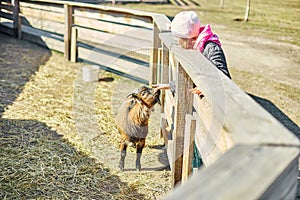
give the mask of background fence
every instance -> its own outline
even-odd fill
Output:
[[[176,82],[176,91],[175,96],[168,91],[163,92],[162,97],[161,131],[168,149],[168,156],[172,171],[172,184],[177,187],[166,199],[225,199],[258,199],[295,199],[297,184],[299,145],[299,140],[290,132],[214,66],[198,51],[184,50],[178,47],[172,35],[167,28],[170,21],[165,15],[75,2],[38,0],[34,1],[0,0],[0,31],[22,39],[32,41],[51,49],[62,52],[67,60],[95,63],[104,69],[109,70],[148,84]],[[191,163],[194,142],[200,153],[205,167],[194,176],[190,177],[192,170]],[[205,97],[201,99],[187,91],[195,85],[200,89]]]

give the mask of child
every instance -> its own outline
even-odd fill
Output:
[[[177,39],[178,43],[182,48],[187,49],[193,49],[198,50],[209,60],[220,70],[229,78],[231,79],[231,77],[227,67],[226,59],[223,51],[221,47],[221,44],[217,35],[213,33],[209,24],[207,25],[201,26],[200,21],[197,15],[194,11],[184,11],[177,14],[174,18],[171,23],[171,31]],[[174,81],[169,84],[164,84],[158,85],[158,89],[171,89],[172,93],[175,94],[175,90]],[[192,88],[191,92],[200,95],[198,96],[204,95],[196,88]]]

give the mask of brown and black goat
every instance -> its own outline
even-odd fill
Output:
[[[150,115],[153,110],[156,103],[161,103],[159,98],[160,94],[160,90],[150,88],[143,86],[136,91],[128,95],[128,100],[123,103],[117,114],[116,119],[116,123],[118,130],[121,135],[121,141],[120,145],[121,155],[119,166],[122,171],[124,170],[124,166],[127,146],[132,143],[136,148],[136,170],[141,171],[141,165],[140,160],[142,153],[142,151],[145,145],[145,140],[147,136],[148,132],[148,123]]]

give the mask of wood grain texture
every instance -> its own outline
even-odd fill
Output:
[[[184,184],[188,179],[192,172],[192,162],[194,154],[194,143],[195,137],[196,123],[196,119],[191,114],[187,114],[186,116],[186,120],[184,136],[184,147],[183,158],[182,177],[182,184]]]
[[[71,38],[72,27],[74,18],[73,17],[73,7],[69,5],[64,5],[64,24],[65,28],[64,31],[64,41],[65,47],[64,56],[67,60],[71,60],[70,59]]]
[[[233,81],[229,79],[209,61],[199,52],[194,50],[184,50],[176,45],[172,45],[173,38],[170,33],[161,33],[160,38],[169,49],[175,56],[177,61],[181,63],[185,71],[204,95],[208,106],[207,113],[212,112],[213,115],[212,120],[217,124],[221,125],[226,131],[234,144],[266,144],[289,145],[299,146],[299,140],[292,134],[269,113],[258,104],[248,95],[237,86]]]
[[[71,42],[71,48],[70,46],[71,50],[70,61],[75,62],[77,61],[78,57],[78,50],[77,43],[78,33],[78,29],[76,27],[72,27]]]
[[[50,49],[54,49],[55,50],[63,53],[64,51],[64,39],[63,37],[58,35],[54,35],[44,31],[35,29],[31,27],[26,26],[22,26],[22,39],[33,42]]]
[[[182,172],[183,152],[184,140],[185,118],[186,114],[192,114],[192,94],[188,90],[193,87],[193,83],[189,76],[185,72],[182,66],[178,63],[177,70],[176,92],[175,96],[176,100],[175,109],[174,124],[173,141],[175,145],[174,148],[174,158],[175,160],[173,164],[172,179],[172,184],[175,185],[180,183],[182,178]]]
[[[295,196],[295,188],[297,173],[297,166],[296,158],[298,157],[299,149],[291,147],[263,146],[243,146],[239,145],[234,147],[212,165],[205,169],[200,170],[200,172],[189,180],[183,187],[177,187],[171,195],[166,198],[168,200],[179,200],[183,199],[196,200],[200,199],[223,200],[239,200],[242,198],[243,200],[264,199],[293,199],[288,197]]]

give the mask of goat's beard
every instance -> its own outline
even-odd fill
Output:
[[[141,106],[139,110],[138,109],[135,115],[130,115],[135,118],[132,120],[139,123],[138,124],[142,126],[146,126],[148,125],[148,121],[150,117],[151,112],[153,109],[153,107],[149,108],[146,106]]]

